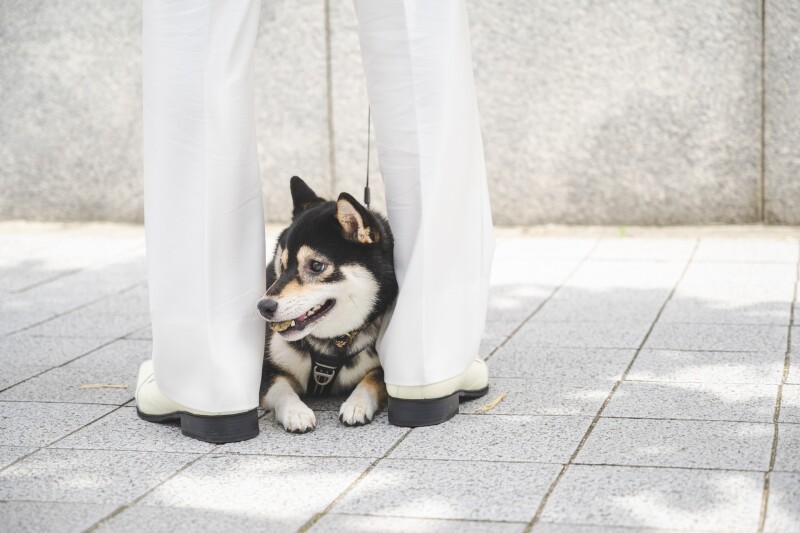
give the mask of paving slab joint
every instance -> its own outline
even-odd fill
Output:
[[[778,387],[773,417],[773,421],[774,429],[768,469],[764,476],[764,481],[759,518],[758,533],[763,533],[767,517],[769,498],[769,494],[771,475],[774,469],[778,451],[779,437],[779,426],[783,388],[786,383],[790,369],[792,346],[792,335],[796,318],[795,315],[796,306],[798,302],[798,285],[800,285],[800,259],[796,266],[796,272],[792,300],[790,306],[790,317],[786,342],[786,347],[783,370],[781,381]]]
[[[647,342],[649,337],[667,305],[674,295],[679,284],[686,274],[699,246],[699,239],[695,244],[689,257],[680,275],[660,308],[648,330],[619,380],[617,380],[590,424],[578,445],[551,484],[536,510],[535,514],[524,530],[525,533],[529,533],[539,521],[550,497],[556,487],[578,455],[600,419],[603,412],[630,371],[638,356]]]

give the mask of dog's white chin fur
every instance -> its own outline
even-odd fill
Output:
[[[311,325],[303,330],[289,331],[283,331],[278,334],[285,340],[289,342],[297,341],[309,335],[313,329],[313,325]]]

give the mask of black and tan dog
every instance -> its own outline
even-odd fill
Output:
[[[318,197],[299,177],[293,177],[290,183],[293,205],[292,222],[280,235],[267,274],[267,290],[257,307],[269,323],[265,348],[261,390],[261,406],[273,411],[277,420],[290,432],[306,432],[316,426],[315,413],[301,400],[300,395],[322,395],[353,391],[341,406],[339,418],[346,425],[361,425],[369,422],[386,401],[386,390],[380,365],[375,349],[375,340],[385,313],[397,295],[398,288],[393,266],[393,239],[388,223],[384,217],[366,208],[347,193],[341,193],[336,201],[326,201]]]

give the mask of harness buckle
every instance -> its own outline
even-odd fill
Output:
[[[336,367],[327,366],[316,362],[312,370],[314,380],[316,384],[322,387],[326,386],[333,380],[336,375],[337,371]]]

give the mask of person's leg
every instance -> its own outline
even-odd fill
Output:
[[[494,248],[494,239],[472,68],[467,12],[464,0],[355,0],[362,54],[382,176],[385,182],[388,217],[395,239],[395,267],[401,292],[377,344],[390,397],[389,420],[400,425],[422,425],[445,420],[457,412],[458,389],[484,394],[487,380],[485,365],[477,357],[486,314],[489,276]],[[448,396],[448,402],[431,402]]]
[[[195,437],[223,440],[256,436],[258,429],[255,420],[266,327],[255,306],[265,290],[264,222],[254,114],[253,61],[261,0],[193,0],[175,1],[145,0],[143,27],[143,89],[145,222],[153,345],[153,362],[142,367],[136,399],[142,417],[155,421],[178,410],[209,415],[244,413],[252,416],[233,418],[236,427],[213,425],[226,417],[217,416],[205,430],[203,424],[190,430]],[[187,432],[187,420],[182,416],[183,430]],[[216,435],[204,435],[207,429]]]

